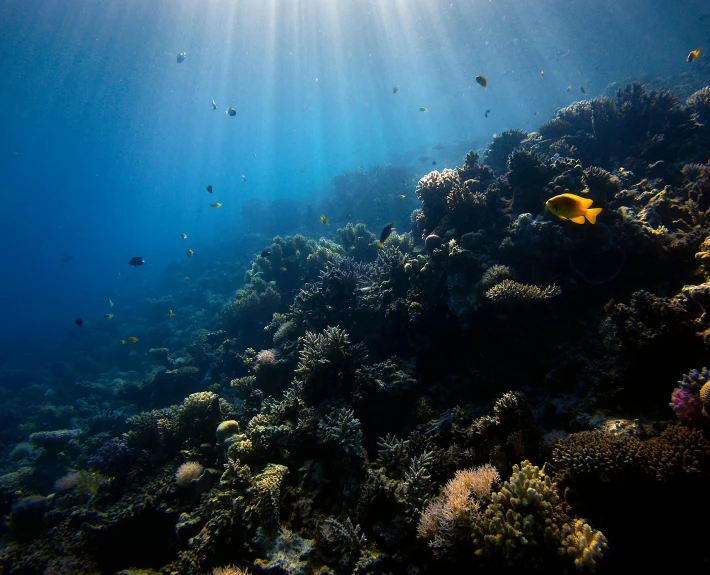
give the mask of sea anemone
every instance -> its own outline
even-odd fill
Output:
[[[188,487],[193,480],[200,477],[204,469],[202,465],[196,462],[186,462],[178,468],[175,474],[175,480],[177,485],[183,488]]]

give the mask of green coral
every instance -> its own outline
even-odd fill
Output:
[[[249,489],[249,493],[252,497],[252,501],[247,510],[261,525],[268,529],[278,529],[280,522],[279,506],[280,502],[281,487],[284,479],[288,473],[288,468],[282,465],[274,464],[269,463],[262,473],[253,478],[253,486]]]
[[[526,566],[538,569],[549,569],[548,565],[554,564],[556,555],[572,557],[577,567],[593,568],[602,557],[608,542],[601,532],[594,530],[581,519],[570,517],[564,510],[554,484],[550,477],[528,461],[523,461],[520,466],[514,464],[512,476],[497,493],[491,494],[491,502],[484,511],[474,530],[478,548],[475,552],[478,556],[504,562],[510,566]]]
[[[341,243],[345,250],[346,255],[353,258],[358,261],[365,261],[369,262],[374,261],[378,254],[377,238],[373,233],[369,232],[364,223],[359,223],[353,227],[352,223],[348,223],[344,228],[337,230]]]
[[[286,304],[305,282],[314,281],[327,262],[344,252],[341,246],[323,238],[318,242],[297,234],[283,238],[275,236],[272,244],[253,260],[250,268],[245,274],[245,286],[237,292],[234,300],[225,305],[221,311],[221,322],[225,329],[235,332],[248,326],[254,326],[269,323],[274,313],[284,312]]]

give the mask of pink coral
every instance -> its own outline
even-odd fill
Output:
[[[276,357],[274,351],[271,349],[266,349],[258,352],[256,356],[255,369],[259,369],[265,367],[270,367],[276,364]]]
[[[672,394],[670,406],[682,422],[692,425],[696,424],[702,420],[702,405],[698,394],[694,393],[685,386],[675,388]]]
[[[54,490],[60,492],[68,492],[76,488],[80,480],[80,476],[78,472],[69,472],[57,480],[56,480],[53,486]]]

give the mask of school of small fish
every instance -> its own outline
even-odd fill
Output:
[[[602,208],[592,208],[593,199],[566,192],[547,199],[545,206],[558,218],[578,224],[590,223],[595,225],[597,217],[603,210]],[[394,221],[384,227],[377,242],[378,247],[383,247],[395,227]],[[700,47],[690,50],[686,58],[688,63],[694,63],[703,51]],[[478,74],[474,78],[475,82],[485,90],[488,86],[488,77],[482,74]],[[135,268],[145,265],[145,260],[139,256],[134,256],[127,262]],[[129,343],[133,344],[139,342],[139,337],[129,336],[121,340],[122,344]],[[180,51],[176,57],[177,64],[183,63],[187,56],[187,51]],[[238,113],[234,107],[230,106],[224,111],[226,115],[233,117]],[[73,322],[81,328],[85,325],[83,318],[78,317]],[[330,225],[325,214],[319,216],[320,222],[325,225]],[[205,189],[211,196],[214,192],[214,187],[209,183]],[[211,202],[209,207],[218,208],[223,207],[221,202]],[[422,252],[425,248],[422,244],[414,248],[415,253]],[[115,317],[113,313],[104,313],[104,319],[109,320]],[[213,98],[210,103],[213,110],[217,109],[217,101]],[[397,94],[400,88],[399,84],[393,86],[392,93]],[[267,257],[270,253],[268,249],[261,251],[261,257]],[[174,312],[171,308],[166,315],[171,319],[175,316]],[[193,257],[194,251],[189,248],[186,252],[187,257]],[[588,92],[584,86],[580,86],[581,93],[586,96]],[[115,303],[108,297],[108,307],[113,308]],[[396,199],[406,199],[406,194],[397,194]],[[428,107],[420,106],[419,112],[428,112]],[[546,73],[544,69],[539,73],[542,79],[546,78]],[[574,89],[570,83],[565,90],[569,93]],[[483,117],[488,118],[491,109],[486,109]],[[188,237],[186,233],[182,232],[179,237],[184,240]],[[241,175],[242,181],[247,182],[247,175]],[[189,283],[191,278],[184,276],[184,282]],[[70,261],[71,256],[65,256],[63,260]],[[286,272],[287,267],[281,267],[279,271]],[[399,183],[403,185],[407,182],[403,180]],[[438,164],[434,159],[432,166]],[[535,115],[539,115],[540,111],[535,111]],[[363,165],[357,168],[364,170]]]

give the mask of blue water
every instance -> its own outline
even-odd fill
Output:
[[[209,289],[227,295],[240,287],[247,261],[279,233],[335,234],[338,222],[326,229],[316,220],[335,174],[389,163],[405,166],[416,178],[429,171],[435,158],[438,169],[459,165],[466,149],[483,149],[493,135],[511,127],[533,130],[558,109],[580,99],[583,85],[591,97],[605,93],[608,85],[630,77],[674,75],[686,69],[685,54],[710,38],[710,22],[697,19],[709,10],[707,2],[671,0],[529,0],[371,0],[178,1],[174,0],[5,0],[0,2],[0,188],[3,192],[0,213],[0,338],[4,359],[55,348],[64,358],[102,346],[120,348],[120,339],[138,329],[158,326],[177,296],[204,310],[199,327],[209,328],[217,309],[209,304]],[[293,205],[270,220],[255,208],[274,198],[290,199]],[[133,255],[146,258],[141,269],[126,264]],[[474,82],[477,73],[489,77],[486,91]],[[146,306],[146,298],[168,298],[163,306]],[[192,293],[183,275],[203,282]],[[188,52],[184,63],[175,61],[179,51]],[[117,315],[111,324],[102,318],[109,311]],[[73,325],[76,317],[85,318],[84,329]],[[238,111],[234,118],[224,114],[229,105]]]

